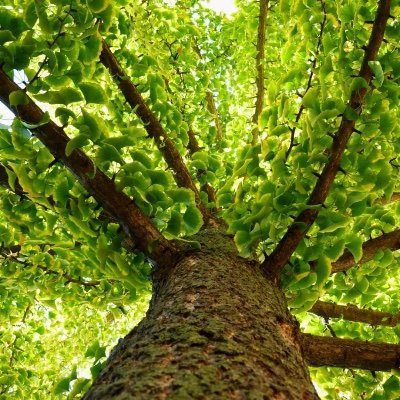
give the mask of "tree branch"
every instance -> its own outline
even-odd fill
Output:
[[[70,275],[66,272],[65,273],[56,271],[48,267],[40,265],[32,265],[45,272],[46,274],[53,275],[64,278],[66,280],[65,285],[72,283],[78,284],[82,286],[89,287],[98,286],[101,282],[97,280],[93,280],[87,281],[83,280],[79,277],[80,278],[75,278]],[[22,265],[25,267],[33,267],[30,263],[21,259],[21,257],[28,258],[28,257],[20,253],[21,249],[21,245],[17,245],[7,248],[0,246],[0,256],[5,260],[11,260],[11,261]],[[54,255],[54,251],[50,250],[49,249],[48,253]]]
[[[400,200],[400,192],[394,192],[391,197],[390,199],[382,198],[375,200],[375,204],[380,204],[385,205],[390,204],[396,202]]]
[[[260,8],[258,30],[257,43],[257,47],[256,66],[257,72],[256,83],[257,91],[255,107],[255,111],[252,118],[252,122],[254,126],[252,130],[252,144],[254,145],[257,143],[259,134],[258,121],[262,111],[265,91],[264,86],[264,77],[265,73],[264,69],[265,47],[265,41],[266,21],[267,17],[268,5],[269,0],[260,0]]]
[[[134,84],[129,79],[105,41],[103,39],[103,45],[100,60],[107,69],[111,75],[117,82],[120,89],[126,100],[144,124],[144,126],[149,136],[154,139],[168,166],[174,172],[174,176],[178,186],[187,188],[193,191],[197,205],[201,212],[205,223],[211,218],[211,213],[201,201],[199,193],[180,154],[158,120],[149,108]]]
[[[114,216],[125,232],[134,242],[138,249],[164,266],[174,263],[177,249],[174,244],[165,239],[155,227],[151,221],[126,194],[117,191],[114,182],[103,173],[95,168],[93,161],[81,150],[75,149],[70,156],[66,156],[65,151],[69,139],[64,130],[53,122],[52,120],[31,130],[35,135],[50,151],[55,158],[69,169],[83,186],[107,212]],[[19,105],[16,109],[9,104],[9,97],[11,93],[20,89],[6,74],[1,68],[0,71],[0,100],[22,120],[31,124],[39,124],[43,121],[44,113],[27,95],[27,105]]]
[[[195,134],[192,127],[190,125],[188,131],[189,142],[188,140],[188,145],[187,147],[190,155],[192,155],[196,152],[201,150],[201,147],[200,147]]]
[[[267,275],[272,279],[279,280],[279,274],[288,261],[300,242],[304,237],[311,226],[316,221],[319,211],[315,208],[303,210],[288,229],[286,233],[273,251],[266,259],[263,264]],[[315,187],[308,200],[307,205],[314,206],[323,204],[328,195],[329,190],[333,182],[340,165],[340,162],[348,141],[354,130],[355,120],[350,120],[344,115],[337,133],[334,137],[329,159],[316,183]],[[365,50],[365,53],[359,75],[370,85],[372,78],[372,71],[369,66],[369,61],[375,60],[380,46],[382,42],[387,21],[389,17],[390,7],[391,0],[380,0],[375,21],[374,22],[369,42]],[[363,100],[367,92],[367,87],[352,91],[348,106],[352,113],[359,115],[361,114]]]
[[[199,145],[192,127],[190,125],[188,131],[189,140],[188,145],[188,150],[191,157],[195,152],[202,150],[201,149]],[[210,202],[216,202],[216,194],[214,189],[211,185],[206,182],[200,189],[206,193],[207,193],[209,203]],[[199,179],[199,174],[201,174],[201,171],[198,171],[197,176]]]
[[[342,305],[320,301],[317,301],[309,311],[324,318],[335,318],[344,319],[349,321],[367,323],[371,325],[396,326],[400,319],[400,314],[394,314],[387,312],[383,312],[366,309],[361,309],[353,305]]]
[[[15,337],[10,347],[11,347],[11,354],[9,362],[9,366],[12,368],[16,359],[16,350],[21,351],[22,353],[23,350],[16,347],[16,343],[19,336],[17,335],[15,335]],[[24,324],[25,322],[31,307],[31,306],[30,302],[27,307],[26,307],[22,318],[19,324]]]
[[[324,30],[327,20],[326,10],[324,1],[321,1],[324,16],[322,21],[320,25],[320,32],[319,32],[317,45],[314,57],[312,63],[308,80],[306,88],[304,92],[301,96],[304,97],[312,86],[312,82],[314,75],[318,57],[320,50]],[[286,150],[286,159],[288,159],[291,151],[295,144],[294,143],[296,128],[296,126],[294,126],[290,129],[291,133],[290,142],[287,152]],[[296,115],[295,122],[298,123],[305,108],[302,102]]]
[[[335,273],[347,270],[357,264],[365,263],[373,259],[376,253],[380,250],[384,251],[388,249],[394,251],[400,249],[400,229],[399,229],[392,232],[383,234],[377,238],[371,239],[364,243],[362,247],[363,250],[363,254],[361,258],[358,262],[355,261],[353,256],[347,249],[343,254],[336,262],[332,263],[332,274]]]
[[[216,128],[217,131],[216,140],[219,141],[221,140],[223,136],[223,132],[221,123],[219,117],[212,92],[208,89],[206,92],[206,97],[207,107],[208,111],[212,114]]]
[[[400,364],[400,345],[389,344],[385,343],[374,343],[362,341],[320,336],[315,336],[308,334],[300,334],[300,340],[301,346],[306,360],[310,366],[327,366],[345,368],[363,369],[377,371],[386,371],[399,368]]]

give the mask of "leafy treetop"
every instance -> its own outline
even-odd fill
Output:
[[[400,167],[399,115],[400,43],[399,1],[391,1],[319,0],[242,1],[231,19],[218,15],[194,1],[62,0],[4,0],[0,8],[0,99],[16,113],[11,125],[0,125],[0,184],[1,328],[4,348],[0,354],[0,398],[25,398],[74,397],[83,392],[100,369],[106,345],[127,329],[123,323],[144,313],[150,289],[149,276],[152,263],[171,265],[177,250],[196,248],[200,245],[190,238],[206,225],[224,221],[242,256],[260,260],[267,273],[279,277],[287,294],[289,307],[298,315],[306,332],[397,343],[399,329],[340,320],[332,322],[306,312],[324,301],[355,305],[396,314],[399,308],[398,260],[400,207],[398,171]],[[367,391],[376,400],[399,395],[398,375],[321,369],[314,371],[314,379],[327,396],[354,398]],[[43,357],[41,368],[33,367],[34,358]],[[78,351],[89,359],[84,368]],[[120,332],[110,322],[119,320]],[[349,268],[361,262],[362,268]]]

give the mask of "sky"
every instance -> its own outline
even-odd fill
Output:
[[[218,12],[223,12],[229,15],[233,13],[236,9],[235,5],[234,4],[235,0],[203,0],[203,5],[208,7]]]

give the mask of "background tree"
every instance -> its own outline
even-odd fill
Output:
[[[397,252],[400,245],[398,180],[399,156],[399,1],[243,1],[231,20],[215,14],[194,1],[63,0],[39,1],[4,1],[0,8],[0,100],[17,115],[10,126],[0,126],[1,222],[0,226],[2,349],[0,357],[2,399],[75,397],[87,392],[85,399],[130,398],[319,398],[309,380],[308,365],[322,398],[398,399],[400,390],[397,368],[399,364],[398,327],[399,290]],[[152,299],[145,319],[120,342],[104,363],[107,345],[133,328],[145,311],[152,281]]]

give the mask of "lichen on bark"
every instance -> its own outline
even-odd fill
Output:
[[[110,358],[108,364],[84,399],[250,399],[317,399],[298,342],[298,326],[289,313],[282,292],[265,278],[259,265],[239,257],[233,242],[229,236],[214,227],[202,231],[197,237],[202,246],[201,250],[187,255],[164,274],[159,272],[153,284],[153,297],[146,318],[129,334],[121,341]]]

